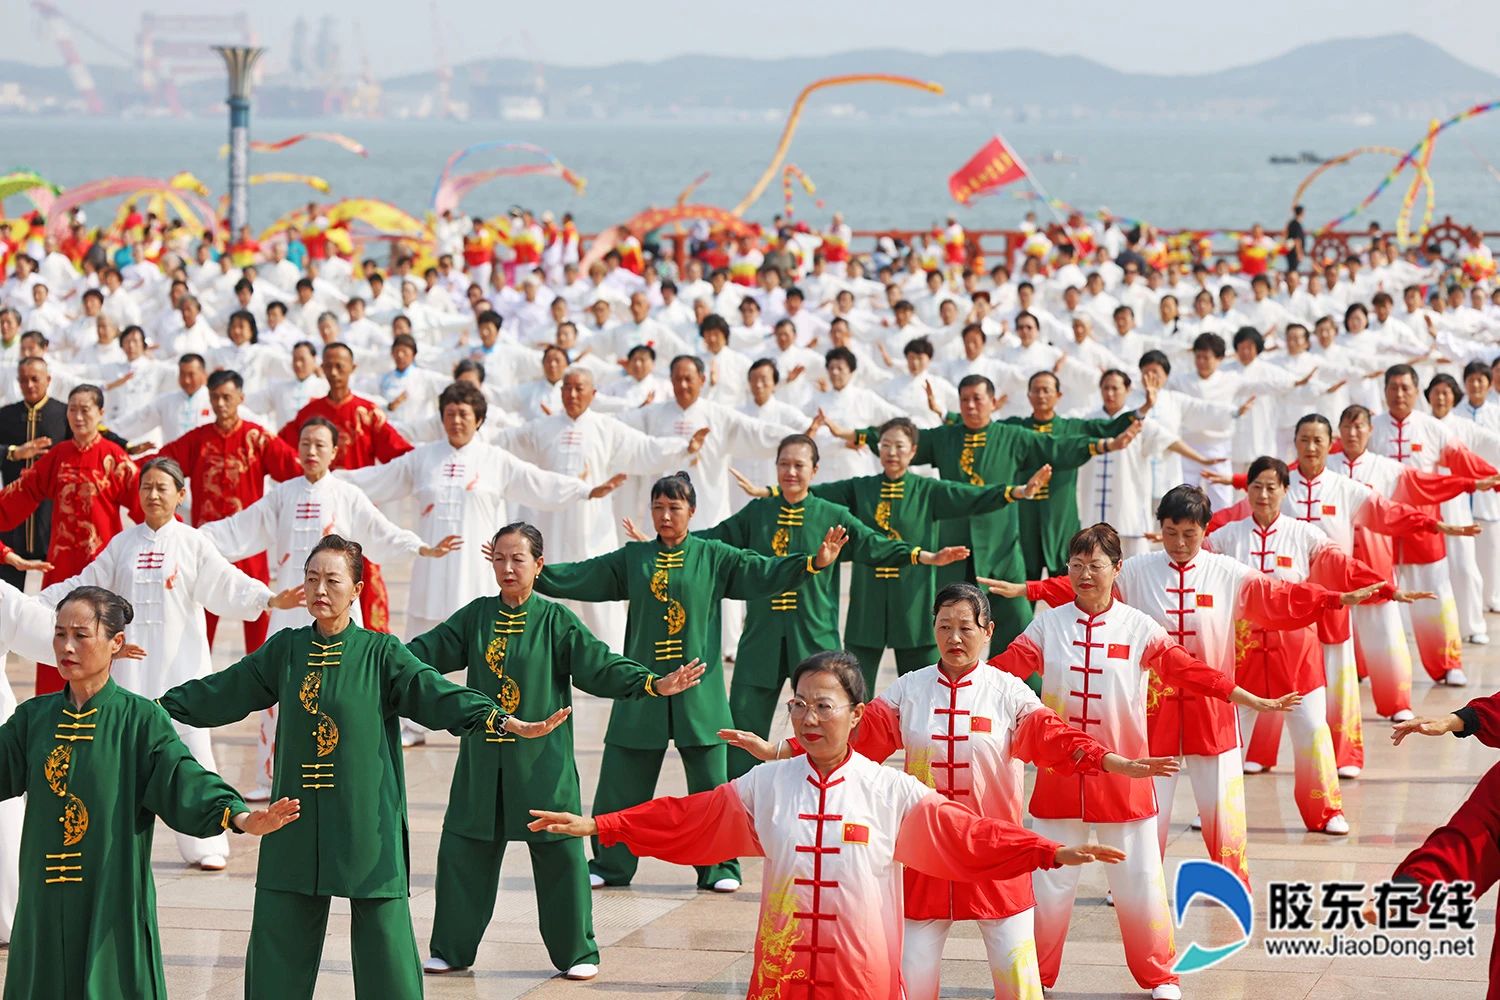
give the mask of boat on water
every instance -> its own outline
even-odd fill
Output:
[[[1269,157],[1269,162],[1273,165],[1317,165],[1327,162],[1325,158],[1312,151],[1304,150],[1295,155],[1274,154]]]
[[[1036,162],[1047,164],[1079,164],[1083,162],[1083,157],[1054,149],[1041,151],[1035,158]]]

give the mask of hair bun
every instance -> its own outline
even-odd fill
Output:
[[[670,478],[675,478],[683,480],[687,484],[692,485],[692,480],[689,474],[686,470],[678,470],[672,473]]]
[[[128,600],[123,597],[118,597],[120,614],[124,624],[128,625],[133,621],[134,615],[134,610],[132,605]]]

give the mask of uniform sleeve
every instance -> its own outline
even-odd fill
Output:
[[[1445,824],[1434,830],[1419,847],[1406,857],[1394,871],[1393,880],[1415,882],[1425,889],[1434,883],[1462,881],[1474,882],[1474,898],[1482,897],[1500,876],[1500,765],[1496,765],[1485,774],[1468,798]]]
[[[293,479],[304,474],[296,448],[289,445],[279,437],[266,433],[261,454],[261,459],[266,473],[277,483]]]
[[[1465,729],[1457,735],[1465,737],[1472,735],[1477,737],[1479,742],[1492,747],[1500,747],[1500,693],[1485,697],[1473,699],[1456,712],[1465,723]]]
[[[1285,630],[1301,628],[1317,622],[1326,611],[1336,610],[1342,606],[1341,592],[1333,592],[1318,584],[1310,582],[1294,583],[1278,580],[1250,569],[1241,578],[1236,600],[1235,617],[1266,629]]]
[[[1065,574],[1036,581],[1026,581],[1026,600],[1030,602],[1043,601],[1051,607],[1064,605],[1074,600],[1076,596],[1070,577]]]
[[[123,589],[123,581],[116,584],[115,573],[119,547],[113,539],[79,573],[70,578],[42,588],[35,597],[47,607],[53,609],[75,588],[86,586],[95,586],[114,591]],[[50,634],[51,624],[47,626]]]
[[[1449,439],[1441,451],[1441,463],[1457,475],[1474,479],[1486,478],[1497,474],[1497,469],[1460,442],[1454,435],[1450,435]]]
[[[814,484],[809,489],[810,493],[819,498],[852,510],[856,502],[854,487],[857,480],[851,478],[825,483]],[[779,492],[779,488],[772,486],[772,496]]]
[[[682,865],[714,865],[729,857],[757,857],[765,853],[756,833],[751,816],[732,784],[723,784],[711,790],[684,797],[657,798],[628,809],[595,817],[600,845],[607,847],[622,844],[637,856],[647,856]]]
[[[617,699],[657,696],[653,683],[657,675],[638,662],[614,652],[607,644],[596,637],[567,608],[559,608],[564,622],[559,645],[554,652],[554,669],[583,691],[598,697]]]
[[[1211,535],[1227,524],[1247,518],[1251,516],[1250,508],[1248,499],[1242,498],[1230,506],[1220,508],[1214,512],[1205,530],[1205,536]]]
[[[414,494],[416,489],[414,474],[416,464],[414,451],[387,463],[353,470],[337,470],[332,474],[356,487],[373,503],[388,503]]]
[[[688,439],[680,437],[653,437],[617,420],[618,426],[613,429],[610,453],[610,469],[596,471],[601,475],[612,475],[618,472],[641,475],[650,475],[664,471],[687,456]]]
[[[18,710],[0,726],[0,801],[22,795],[27,791],[28,771],[26,753],[28,738],[27,728],[30,712]]]
[[[904,746],[901,730],[899,708],[882,696],[867,703],[863,717],[857,729],[853,732],[850,742],[851,749],[878,763],[883,763]],[[800,752],[806,752],[799,744],[796,749]]]
[[[1011,756],[1032,763],[1039,767],[1067,773],[1094,773],[1099,771],[1103,758],[1110,749],[1082,731],[1066,724],[1051,708],[1038,705],[1021,717],[1012,738]]]
[[[719,407],[715,415],[720,424],[715,430],[722,428],[729,438],[725,448],[728,454],[752,458],[762,458],[774,455],[780,442],[788,433],[788,428],[781,424],[760,420],[726,407]]]
[[[263,710],[277,704],[279,695],[276,680],[278,668],[286,657],[285,644],[273,636],[259,649],[226,668],[203,677],[185,682],[167,691],[157,700],[174,720],[199,728],[213,728],[237,722],[258,710]]]
[[[136,440],[149,434],[161,426],[160,405],[162,397],[158,396],[147,404],[133,411],[110,416],[108,423],[109,429],[127,440]]]
[[[1010,427],[1009,431],[1020,468],[1035,468],[1045,464],[1051,464],[1055,470],[1065,470],[1080,467],[1096,456],[1103,453],[1103,445],[1100,438],[1081,435],[1060,435],[1042,434],[1026,428]]]
[[[756,510],[756,501],[752,500],[750,504],[710,527],[692,533],[697,536],[721,542],[739,549],[748,549],[751,544],[750,537],[751,520]],[[773,488],[773,497],[778,495]]]
[[[13,650],[36,662],[49,662],[55,654],[52,647],[55,617],[50,605],[36,597],[28,596],[4,581],[0,581],[0,650]]]
[[[403,557],[417,556],[424,544],[418,535],[393,523],[362,493],[356,493],[350,508],[350,534],[364,546],[366,557],[379,564]]]
[[[1379,534],[1401,537],[1413,534],[1436,531],[1438,520],[1426,512],[1414,506],[1387,498],[1373,491],[1367,491],[1367,496],[1356,513],[1353,522],[1355,527],[1364,528]]]
[[[411,640],[407,645],[413,656],[443,673],[455,672],[467,668],[467,645],[465,637],[471,632],[470,615],[471,602],[446,620]]]
[[[218,775],[203,768],[178,736],[166,714],[151,705],[147,754],[148,758],[142,770],[146,780],[142,794],[142,808],[160,817],[173,830],[193,837],[211,837],[228,829],[230,820],[236,814],[249,811],[237,792]]]
[[[1020,499],[1014,493],[1019,487],[1015,485],[1001,485],[978,487],[967,484],[942,480],[927,480],[923,487],[927,491],[932,514],[937,519],[959,518],[994,511]]]
[[[615,601],[628,599],[625,568],[626,550],[622,548],[587,560],[565,563],[546,564],[536,580],[536,590],[544,596],[585,601]]]
[[[732,599],[749,600],[766,597],[794,588],[810,576],[821,571],[813,569],[813,556],[799,554],[782,557],[763,556],[743,549],[733,549],[722,568],[726,570],[724,595]]]
[[[1041,648],[1037,644],[1032,634],[1032,629],[1029,625],[1027,630],[1010,643],[1006,649],[989,660],[989,665],[1005,671],[1025,682],[1034,674],[1043,672],[1044,662]]]
[[[1438,504],[1464,493],[1471,493],[1476,489],[1475,479],[1479,477],[1429,472],[1409,468],[1403,470],[1395,492],[1397,498],[1411,504]],[[0,527],[4,527],[2,518],[0,518]]]
[[[895,846],[895,861],[934,877],[963,882],[1005,879],[1058,867],[1055,856],[1061,845],[1010,822],[980,816],[966,807],[950,801],[935,792],[922,798],[902,819]]]
[[[39,504],[51,498],[51,482],[56,461],[56,450],[51,450],[0,492],[0,530],[8,530],[19,526],[35,511]]]
[[[508,502],[517,502],[539,510],[555,510],[580,502],[590,502],[591,487],[582,479],[549,471],[517,458],[498,448],[491,451],[492,458],[502,469],[502,489]]]
[[[449,681],[435,668],[417,658],[394,637],[386,637],[386,642],[380,653],[384,655],[387,684],[387,706],[401,715],[429,728],[468,733],[480,729],[498,734],[499,712],[497,704],[481,692]]]
[[[413,446],[392,424],[389,420],[378,420],[372,422],[370,433],[374,456],[377,462],[390,462],[413,450]],[[371,413],[379,412],[372,409]]]
[[[198,564],[192,599],[212,614],[237,620],[252,621],[267,611],[272,592],[268,585],[247,575],[229,561],[207,540],[198,538]]]
[[[1163,632],[1148,640],[1141,663],[1143,669],[1154,669],[1165,680],[1181,687],[1191,693],[1227,701],[1236,686],[1232,679],[1200,660],[1193,657],[1179,644],[1173,641]]]
[[[259,500],[231,516],[203,525],[199,530],[219,551],[225,558],[232,560],[244,559],[268,550],[276,543],[276,525],[275,492],[269,492]]]
[[[1385,583],[1385,578],[1361,560],[1344,553],[1332,541],[1319,546],[1311,555],[1309,562],[1309,579],[1331,590],[1342,592]],[[1388,587],[1381,596],[1390,597]]]
[[[917,564],[922,549],[907,542],[892,539],[868,526],[850,511],[843,507],[844,515],[840,521],[848,532],[849,539],[840,555],[841,561],[851,561],[862,565],[890,567]]]

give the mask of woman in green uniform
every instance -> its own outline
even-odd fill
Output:
[[[593,934],[589,878],[581,840],[528,830],[529,806],[542,801],[557,811],[577,811],[581,802],[571,723],[567,723],[550,739],[518,743],[514,738],[472,733],[461,741],[438,853],[435,916],[427,973],[440,973],[471,967],[494,908],[501,864],[508,841],[526,842],[530,850],[541,934],[553,964],[572,980],[592,979],[598,972],[599,953]],[[696,686],[705,670],[696,659],[662,676],[615,652],[589,632],[569,608],[534,595],[533,587],[543,564],[543,534],[529,523],[502,526],[485,549],[501,593],[472,601],[440,625],[414,639],[408,647],[416,657],[446,673],[467,668],[467,685],[495,697],[503,710],[533,717],[549,716],[571,706],[571,686],[608,699],[668,697]]]
[[[449,682],[391,635],[367,631],[351,622],[350,610],[363,588],[361,545],[329,534],[314,547],[305,564],[305,593],[313,625],[280,630],[259,649],[225,670],[171,689],[159,700],[173,718],[193,727],[221,727],[273,706],[279,707],[273,796],[299,789],[303,820],[261,849],[246,971],[247,1000],[308,1000],[313,997],[331,897],[350,899],[354,982],[356,995],[406,1000],[422,997],[422,975],[409,910],[408,832],[399,720],[404,716],[430,728],[537,737],[553,730],[570,714],[566,707],[539,724],[510,717],[489,695]]]
[[[836,525],[845,527],[851,540],[840,557],[868,566],[895,572],[901,567],[945,565],[963,560],[969,551],[961,545],[929,552],[911,541],[890,537],[866,525],[848,507],[808,491],[820,462],[817,445],[808,435],[794,434],[781,440],[776,457],[778,495],[757,499],[717,525],[694,534],[764,554],[783,555]],[[840,585],[838,566],[831,571],[749,604],[729,696],[735,728],[768,736],[783,686],[797,664],[818,651],[840,648],[839,609]],[[729,777],[739,777],[758,762],[738,747],[729,750]]]
[[[827,529],[813,555],[803,552],[768,558],[715,540],[690,535],[688,529],[697,501],[689,475],[682,471],[656,481],[651,490],[651,511],[656,539],[630,543],[613,552],[584,561],[545,566],[535,587],[544,596],[590,601],[628,600],[629,610],[624,652],[635,661],[660,669],[673,668],[695,657],[706,667],[703,683],[672,699],[640,699],[617,702],[611,712],[593,812],[626,809],[652,798],[668,741],[675,743],[681,756],[690,792],[707,791],[726,781],[726,749],[718,730],[731,728],[731,714],[724,689],[720,644],[720,604],[725,598],[751,600],[792,589],[836,560],[848,536],[842,524]],[[589,878],[592,886],[630,884],[638,861],[623,845],[603,848],[595,840]],[[733,860],[697,868],[697,887],[729,893],[740,888],[739,862]]]
[[[181,833],[203,838],[230,830],[263,836],[298,818],[298,801],[282,798],[264,811],[250,812],[232,787],[197,763],[159,706],[118,686],[111,677],[111,661],[125,653],[125,631],[134,611],[125,599],[95,586],[72,589],[57,607],[56,618],[35,600],[15,597],[32,633],[51,635],[52,658],[67,686],[60,692],[28,699],[0,729],[0,798],[28,796],[21,842],[21,883],[4,989],[5,1000],[165,1000],[167,994],[159,944],[151,853],[156,816]]]
[[[847,508],[864,522],[894,541],[933,550],[938,544],[938,523],[943,520],[969,517],[997,510],[1014,501],[1036,497],[1050,479],[1052,467],[1045,465],[1023,485],[974,486],[909,473],[921,432],[909,418],[898,417],[879,427],[878,452],[883,474],[812,484],[811,495]],[[880,661],[887,647],[894,650],[898,675],[938,662],[927,611],[936,595],[934,569],[909,565],[867,567],[853,571],[842,647],[858,657],[869,689],[874,691]],[[732,469],[742,488],[752,496],[773,496],[779,487],[756,487]]]

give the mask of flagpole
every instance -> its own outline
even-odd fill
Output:
[[[1053,204],[1050,195],[1036,178],[1013,147],[1008,144],[997,130],[994,135],[1010,152],[1013,158],[1021,168],[1028,183],[1040,196],[1058,223],[1066,226],[1066,219],[1061,215]]]

